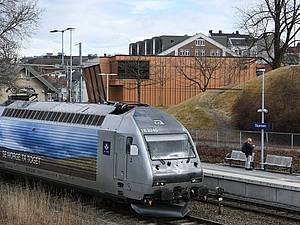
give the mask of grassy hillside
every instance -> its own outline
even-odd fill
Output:
[[[261,90],[262,76],[258,77],[238,86],[231,87],[227,90],[223,91],[210,90],[176,106],[171,107],[166,111],[173,115],[187,127],[190,128],[226,128],[249,129],[248,125],[255,121],[259,121],[259,115],[256,111],[261,106]],[[275,121],[279,124],[276,118],[283,114],[285,118],[295,118],[295,106],[300,105],[300,66],[286,66],[270,72],[265,75],[266,103],[270,113],[267,118],[270,122]],[[284,129],[277,125],[277,128]]]

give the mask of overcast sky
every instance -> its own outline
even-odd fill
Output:
[[[245,6],[246,3],[255,0],[143,0],[39,0],[39,5],[43,10],[42,18],[39,28],[31,38],[24,43],[24,47],[21,52],[22,56],[30,56],[43,55],[47,53],[52,53],[56,54],[61,51],[61,33],[49,33],[50,30],[57,29],[64,29],[68,27],[75,27],[76,29],[73,33],[73,55],[78,55],[78,46],[74,46],[77,42],[82,42],[83,50],[83,55],[92,54],[104,55],[104,53],[111,54],[128,54],[128,43],[134,42],[155,36],[162,35],[192,35],[200,32],[207,35],[209,30],[228,32],[234,32],[237,28],[236,7]],[[65,32],[65,54],[69,56],[69,32]]]

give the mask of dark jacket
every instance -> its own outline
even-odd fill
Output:
[[[253,152],[254,146],[253,145],[248,143],[249,142],[245,142],[242,147],[242,152],[244,152],[247,158],[249,155],[252,155],[252,150]]]

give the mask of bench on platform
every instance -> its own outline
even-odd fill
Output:
[[[289,168],[290,172],[291,175],[292,173],[292,162],[293,158],[291,157],[283,156],[273,155],[269,155],[269,153],[266,157],[266,159],[264,165],[264,170],[266,170],[268,166],[280,167],[285,168]]]
[[[225,162],[228,161],[230,166],[232,165],[232,161],[240,162],[244,162],[246,161],[246,157],[244,153],[242,151],[238,150],[232,150],[232,152],[227,154],[224,159]],[[252,167],[253,169],[254,165],[254,160],[255,152],[254,154],[253,152],[252,157],[250,164]]]

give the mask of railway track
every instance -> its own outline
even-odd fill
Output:
[[[262,214],[275,217],[277,218],[281,218],[291,220],[296,222],[300,222],[300,216],[299,211],[295,211],[295,210],[276,207],[277,206],[266,205],[254,202],[249,202],[244,200],[233,198],[227,197],[223,197],[223,200],[221,204],[224,207],[251,212],[257,213],[258,214]],[[219,203],[216,199],[216,197],[212,197],[214,198],[209,198],[205,200],[196,200],[194,201],[200,202],[204,202],[216,205],[220,204]]]
[[[128,210],[128,206],[124,205],[117,205],[112,202],[109,204],[113,204],[111,205],[107,205],[107,201],[105,205],[98,205],[95,207],[95,211],[96,209],[98,215],[101,216],[105,215],[106,216],[110,215],[116,217],[123,218],[122,221],[127,221],[131,224],[157,225],[201,225],[224,225],[221,223],[217,222],[199,217],[190,215],[188,215],[183,218],[161,218],[143,217],[137,214],[132,210]],[[87,206],[89,207],[93,204],[88,202]]]

